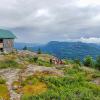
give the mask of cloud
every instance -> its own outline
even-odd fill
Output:
[[[79,39],[79,41],[87,43],[96,43],[100,44],[100,38],[96,38],[92,37],[90,38],[83,38]]]
[[[100,2],[97,0],[41,0],[0,0],[0,28],[2,28],[10,30],[17,36],[17,42],[26,42],[43,43],[48,42],[54,40],[62,41],[66,41],[71,39],[74,40],[74,39],[77,40],[81,38],[81,37],[86,38],[92,38],[90,37],[96,38],[100,37]]]
[[[98,0],[76,0],[78,1],[78,5],[80,6],[84,6],[82,7],[87,6],[94,5],[92,6],[100,5],[100,1]]]

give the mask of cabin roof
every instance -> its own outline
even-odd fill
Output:
[[[0,30],[0,39],[15,39],[16,37],[13,33],[7,30],[1,29]]]

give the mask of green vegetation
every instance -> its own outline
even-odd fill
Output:
[[[54,73],[47,71],[48,72],[41,71],[43,72],[35,72],[34,75],[27,77],[21,77],[21,80],[15,81],[12,85],[12,87],[15,87],[15,92],[23,94],[21,98],[21,100],[99,100],[100,98],[100,87],[98,84],[94,83],[94,80],[100,78],[100,72],[96,69],[100,69],[100,57],[96,57],[98,58],[95,60],[90,56],[85,57],[83,62],[82,63],[79,59],[73,60],[64,60],[65,65],[54,65],[52,62],[52,56],[45,54],[30,55],[26,53],[27,54],[23,53],[21,54],[10,54],[2,56],[2,59],[0,59],[0,68],[22,68],[19,66],[22,66],[32,64],[41,66],[52,67],[52,66],[56,68],[60,71],[64,73],[64,75],[58,75]],[[3,100],[9,100],[9,92],[6,85],[5,80],[0,77],[0,99],[3,98],[5,99]]]
[[[5,80],[0,77],[0,100],[10,100],[10,97],[9,92],[5,83]]]
[[[29,63],[36,64],[40,66],[52,67],[53,65],[54,64],[50,62],[50,59],[52,58],[45,57],[47,58],[43,57],[40,53],[38,56],[30,57],[28,57],[26,58]]]
[[[0,68],[17,68],[18,67],[18,63],[16,61],[12,60],[8,60],[6,61],[1,61],[0,64]]]
[[[37,60],[39,61],[37,62],[39,66],[41,66],[52,67],[52,66],[49,61],[44,61],[40,59],[41,60]]]
[[[0,61],[0,69],[9,68],[21,68],[22,64],[17,61],[18,59],[17,55],[12,53],[11,54],[3,55],[1,60]],[[23,66],[24,66],[24,65],[23,64]]]
[[[95,67],[100,70],[100,56],[98,56],[96,60],[96,64]]]
[[[53,64],[52,59],[50,59],[50,64]]]
[[[42,52],[40,48],[39,48],[37,52],[39,54],[43,53]]]
[[[28,50],[27,46],[26,46],[22,49],[24,50]]]
[[[82,64],[79,59],[75,59],[74,62],[74,63],[79,65],[80,67]]]
[[[0,61],[0,68],[18,68],[19,66],[17,62],[13,60],[6,60],[4,61]]]
[[[38,57],[29,57],[29,62],[32,63],[37,63],[38,59]]]
[[[0,84],[5,84],[6,81],[0,77]]]
[[[91,56],[86,56],[84,59],[83,63],[84,65],[85,66],[98,69],[100,70],[100,57],[99,55],[95,61]]]
[[[93,67],[93,58],[90,56],[86,56],[84,59],[83,64],[84,62],[84,66],[91,67]]]
[[[75,65],[71,68],[72,67],[66,68],[64,69],[65,75],[64,77],[60,77],[56,76],[55,77],[50,75],[45,75],[41,74],[32,76],[24,81],[24,87],[26,88],[28,88],[29,87],[25,87],[26,86],[30,83],[31,83],[30,88],[31,90],[33,86],[33,85],[38,83],[41,82],[42,84],[46,84],[45,87],[45,91],[41,91],[43,90],[38,88],[35,89],[33,94],[30,93],[30,91],[24,93],[21,99],[22,100],[92,100],[90,99],[95,100],[99,100],[100,98],[100,86],[96,85],[97,84],[92,83],[92,79],[95,77],[100,77],[100,73],[97,71],[98,72],[93,71],[95,72],[89,71],[84,71],[83,68],[80,67],[76,65]],[[37,90],[39,90],[39,93],[36,93]],[[34,87],[34,89],[36,85],[37,86],[36,84]],[[24,90],[29,90],[27,89],[26,89]]]

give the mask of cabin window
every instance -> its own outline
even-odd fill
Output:
[[[0,43],[3,43],[3,39],[0,39]]]

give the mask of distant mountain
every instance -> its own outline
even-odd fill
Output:
[[[76,42],[63,42],[51,41],[53,42],[49,42],[48,44],[42,46],[41,44],[41,46],[37,46],[31,47],[32,50],[37,51],[39,47],[40,49],[41,47],[42,52],[51,54],[60,58],[76,59],[78,59],[82,60],[85,56],[90,55],[95,59],[96,57],[100,55],[100,45],[88,43]]]
[[[74,42],[64,42],[52,41],[48,43],[49,44],[44,45],[29,43],[16,43],[15,42],[14,47],[18,49],[22,49],[26,46],[30,49],[28,50],[34,51],[36,51],[40,48],[41,49],[43,53],[48,53],[53,55],[59,58],[78,59],[82,60],[85,56],[90,55],[95,59],[96,57],[100,55],[100,45],[90,43]]]
[[[20,49],[22,49],[26,46],[30,48],[31,47],[36,47],[40,45],[40,44],[28,43],[16,43],[15,41],[14,48],[22,50]]]

